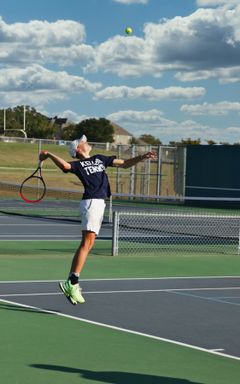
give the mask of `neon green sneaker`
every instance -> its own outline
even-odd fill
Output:
[[[85,303],[85,300],[81,294],[81,289],[79,285],[80,284],[76,284],[72,285],[69,279],[64,282],[60,282],[59,285],[61,289],[69,301],[74,305],[78,304],[76,303],[81,303],[81,304]]]

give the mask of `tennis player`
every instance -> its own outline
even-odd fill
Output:
[[[68,162],[50,152],[46,151],[41,152],[39,158],[42,162],[47,159],[51,159],[56,166],[66,173],[70,172],[76,175],[82,183],[84,187],[84,192],[83,197],[80,203],[80,209],[82,228],[82,240],[74,255],[68,279],[64,282],[60,282],[60,288],[68,299],[73,305],[86,302],[81,293],[81,289],[79,285],[79,277],[85,263],[87,257],[94,244],[96,237],[99,233],[103,219],[105,207],[105,199],[111,196],[111,192],[109,182],[105,169],[110,166],[112,167],[129,168],[146,159],[154,159],[157,155],[153,152],[149,152],[133,158],[125,160],[116,158],[116,156],[105,156],[100,154],[92,156],[90,154],[92,148],[84,134],[81,138],[72,142],[69,149],[70,155],[77,160]]]

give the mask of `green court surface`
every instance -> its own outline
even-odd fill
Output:
[[[111,256],[111,241],[103,240],[99,240],[94,247],[88,259],[81,276],[83,278],[124,278],[173,276],[239,276],[240,272],[240,256],[236,255],[213,254],[169,252],[159,254],[148,252],[144,255],[137,256],[135,255],[122,254],[116,257]],[[0,248],[0,280],[33,280],[62,279],[66,277],[74,252],[78,245],[78,241],[2,241]]]
[[[134,384],[239,384],[240,370],[239,361],[176,345],[86,323],[72,319],[37,311],[30,308],[15,306],[0,300],[0,315],[1,337],[0,349],[1,383],[8,384],[89,384],[94,383]],[[116,257],[111,256],[111,241],[98,241],[87,261],[82,278],[150,277],[173,276],[239,276],[240,266],[240,257],[236,255],[167,254],[158,255],[134,256],[123,255]],[[25,241],[14,242],[2,241],[0,248],[0,280],[49,280],[61,279],[66,276],[77,242],[53,241]]]

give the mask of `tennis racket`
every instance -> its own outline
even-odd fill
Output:
[[[43,179],[41,170],[42,162],[43,161],[39,161],[37,169],[28,177],[23,181],[20,187],[20,191],[19,192],[21,197],[25,202],[30,203],[35,203],[40,202],[43,198],[46,192],[46,185]]]

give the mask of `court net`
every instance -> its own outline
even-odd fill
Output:
[[[113,232],[112,255],[125,254],[145,254],[174,252],[176,254],[181,252],[185,252],[239,254],[240,240],[239,234],[240,228],[240,214],[234,213],[220,214],[216,212],[208,213],[197,212],[165,211],[156,213],[146,211],[136,212],[132,211],[124,212],[116,211],[113,215]]]

